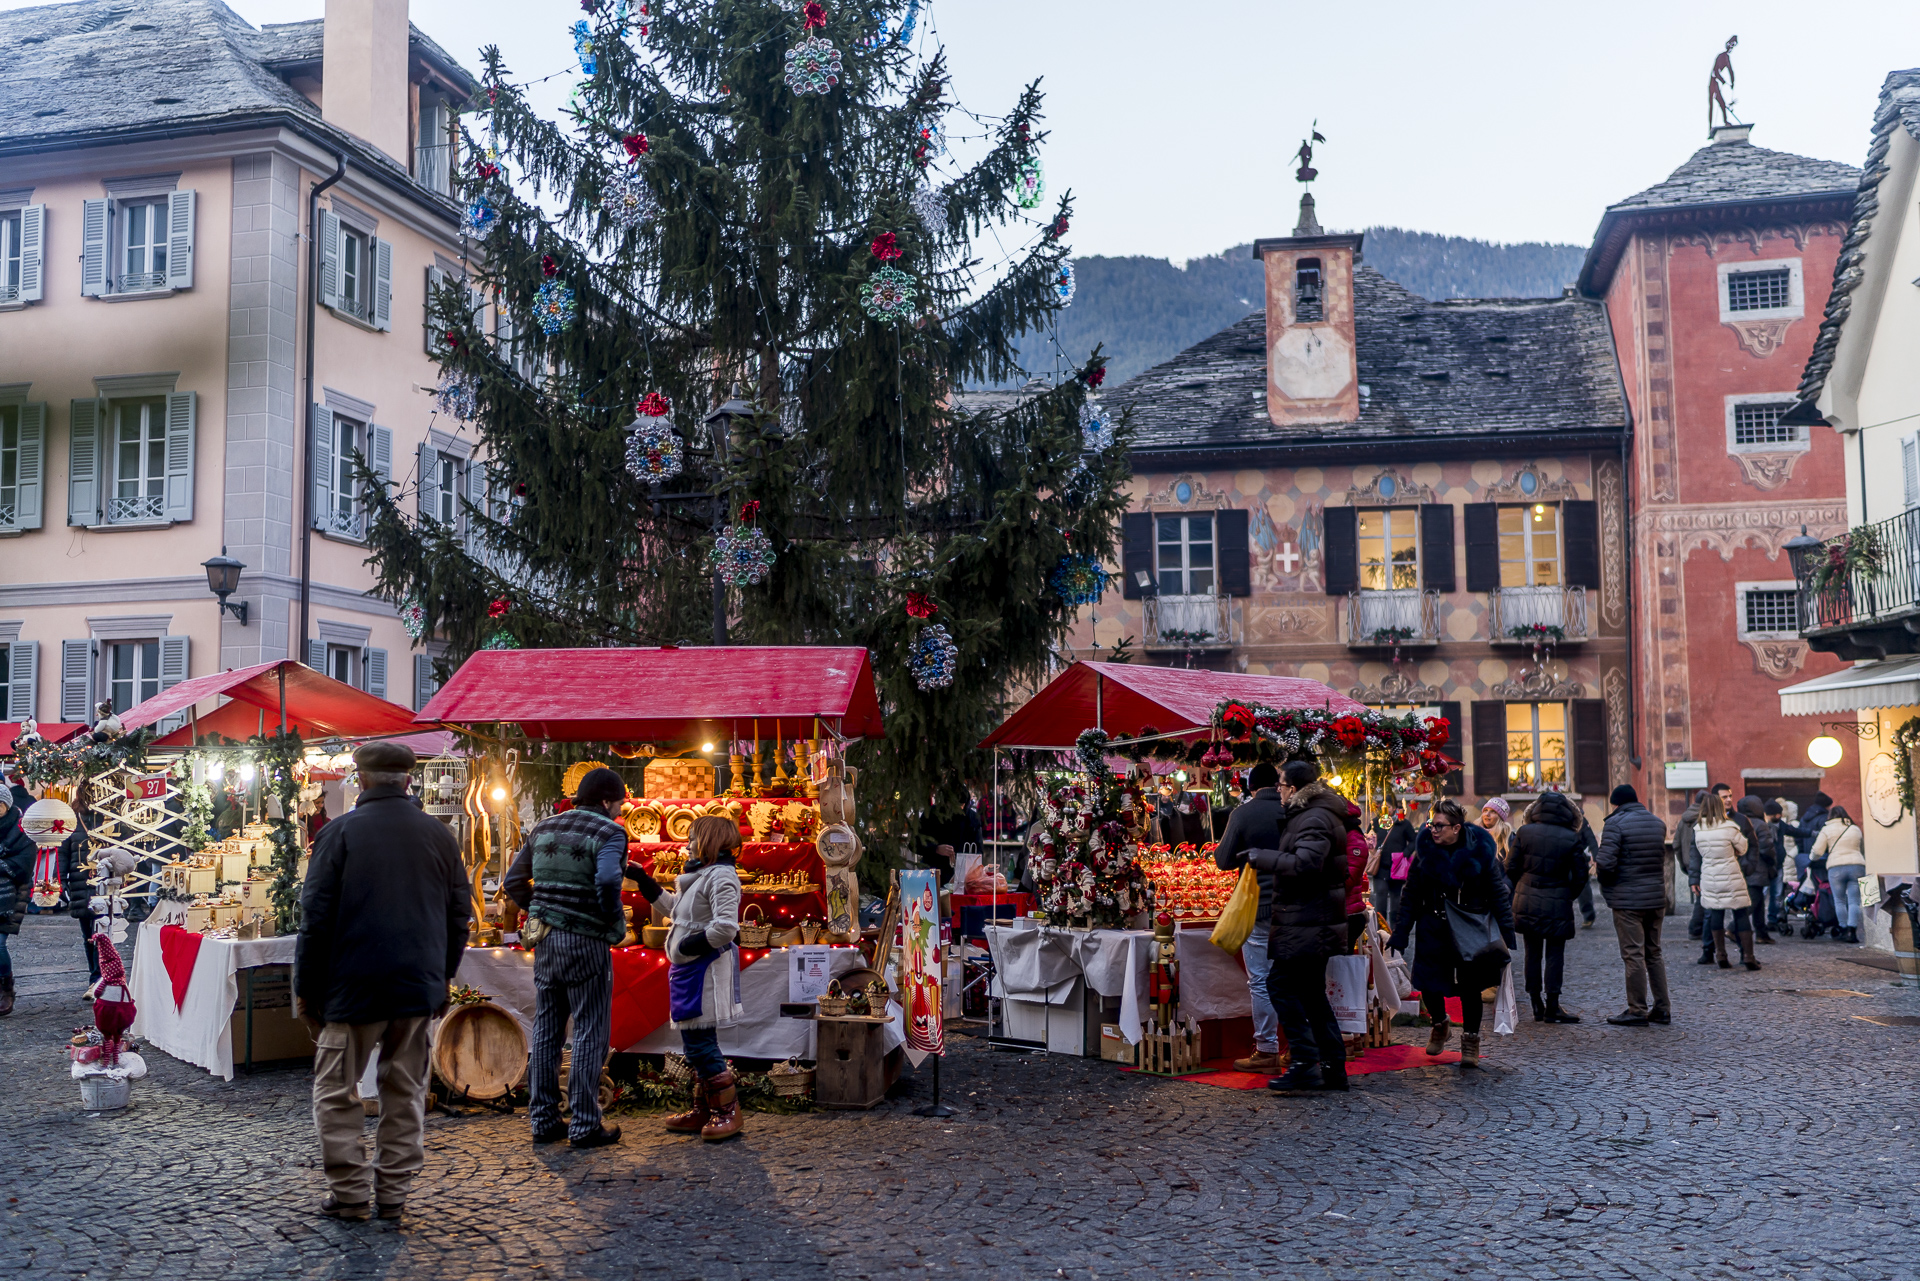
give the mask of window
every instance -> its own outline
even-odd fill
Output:
[[[1395,510],[1362,510],[1357,513],[1359,584],[1363,590],[1418,588],[1418,551],[1417,508]]]
[[[321,213],[319,231],[320,267],[319,302],[334,312],[383,331],[390,328],[391,304],[392,244],[375,236],[376,220],[336,199],[332,208]]]
[[[168,222],[168,201],[162,199],[157,201],[128,201],[121,204],[119,221],[121,226],[117,280],[117,292],[132,292],[167,288]]]
[[[1750,446],[1800,443],[1805,440],[1804,428],[1796,425],[1783,425],[1778,421],[1790,406],[1792,402],[1737,404],[1734,408],[1735,445]]]
[[[1158,535],[1157,580],[1160,595],[1212,595],[1215,589],[1214,534],[1212,516],[1164,516],[1157,519]]]
[[[446,103],[430,98],[423,94],[421,98],[414,171],[415,180],[431,191],[444,195],[451,195],[450,182],[452,143],[452,133],[449,109]]]
[[[355,677],[358,654],[357,650],[348,646],[328,645],[326,655],[326,674],[345,684],[358,686]]]
[[[1742,271],[1729,274],[1727,282],[1727,307],[1729,311],[1773,310],[1789,306],[1791,301],[1791,270],[1783,268],[1775,270]]]
[[[1745,593],[1743,603],[1743,616],[1744,630],[1749,633],[1781,633],[1792,634],[1797,632],[1797,592],[1793,590],[1756,590]]]
[[[163,398],[110,401],[109,490],[108,523],[155,520],[165,517],[166,449],[166,403]]]
[[[160,642],[156,639],[112,642],[105,645],[109,693],[115,713],[123,713],[160,692]]]
[[[1324,320],[1323,283],[1320,259],[1314,258],[1303,258],[1297,261],[1295,276],[1295,294],[1294,319],[1296,323],[1317,322]]]
[[[1801,259],[1770,259],[1761,263],[1722,263],[1718,269],[1721,321],[1739,327],[1753,321],[1797,318],[1804,314],[1804,295]],[[1768,347],[1756,348],[1749,342],[1742,341],[1747,350],[1756,354],[1772,349]]]
[[[193,272],[196,196],[194,190],[154,192],[149,182],[120,195],[83,201],[81,228],[81,293],[86,296],[142,295],[193,287]],[[23,242],[29,252],[35,250],[36,238],[32,227],[23,230]]]
[[[1558,703],[1509,703],[1505,705],[1507,737],[1507,777],[1510,791],[1532,791],[1567,786],[1566,705]]]
[[[13,302],[19,300],[22,272],[22,216],[18,211],[0,215],[0,302]]]
[[[461,460],[451,454],[441,453],[437,455],[437,505],[436,520],[450,528],[455,524],[458,511],[457,503],[461,465]]]
[[[333,417],[332,460],[327,497],[327,530],[349,537],[358,537],[361,533],[360,495],[355,470],[366,443],[366,424],[337,413]]]
[[[1502,587],[1553,586],[1560,584],[1560,550],[1559,507],[1554,504],[1534,504],[1530,506],[1503,506],[1499,512],[1500,581]]]
[[[17,519],[19,500],[21,452],[20,407],[16,405],[0,405],[0,529],[13,528]]]

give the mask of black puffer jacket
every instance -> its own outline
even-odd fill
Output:
[[[29,902],[37,851],[34,841],[19,829],[22,808],[10,804],[0,815],[0,934],[18,934]]]
[[[1333,956],[1347,947],[1346,911],[1348,801],[1318,780],[1300,789],[1286,809],[1286,821],[1277,850],[1251,850],[1249,860],[1258,871],[1273,873],[1274,886],[1270,914],[1269,957],[1273,962]]]
[[[1448,899],[1470,912],[1491,914],[1509,948],[1515,945],[1510,888],[1492,835],[1476,823],[1468,822],[1454,846],[1441,845],[1434,837],[1431,827],[1422,827],[1387,948],[1405,953],[1411,938],[1414,944],[1411,972],[1413,986],[1424,995],[1458,996],[1457,975],[1466,974],[1465,982],[1475,991],[1498,980],[1500,965],[1461,967],[1443,902]]]
[[[1664,909],[1668,901],[1665,846],[1667,834],[1665,824],[1637,801],[1617,807],[1605,820],[1599,851],[1594,860],[1608,906],[1616,910],[1643,910]]]
[[[1781,858],[1776,829],[1765,817],[1764,804],[1757,796],[1742,797],[1737,806],[1738,813],[1747,819],[1751,830],[1749,852],[1741,861],[1745,878],[1749,886],[1763,888],[1770,886],[1781,865]]]
[[[1512,908],[1515,925],[1520,932],[1550,938],[1571,938],[1575,935],[1573,904],[1588,880],[1587,838],[1582,814],[1561,793],[1544,793],[1533,809],[1534,819],[1520,827],[1510,843],[1504,867],[1512,888]]]
[[[1222,870],[1233,871],[1246,865],[1251,850],[1277,848],[1281,830],[1286,820],[1286,806],[1279,796],[1277,788],[1269,787],[1256,791],[1233,811],[1214,853],[1216,865]],[[1269,924],[1273,889],[1273,873],[1255,870],[1260,892],[1257,926]]]

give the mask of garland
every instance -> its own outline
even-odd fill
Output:
[[[1557,642],[1565,640],[1565,631],[1561,626],[1543,623],[1514,625],[1508,629],[1510,637],[1520,640],[1539,642],[1550,639]]]
[[[1120,928],[1138,912],[1152,908],[1153,891],[1140,864],[1137,824],[1141,812],[1136,782],[1116,779],[1104,761],[1106,736],[1098,730],[1087,730],[1077,740],[1076,755],[1086,776],[1066,776],[1049,787],[1040,818],[1041,830],[1033,872],[1042,907],[1051,921],[1085,921],[1098,928]]]
[[[1899,800],[1903,813],[1915,811],[1915,790],[1911,754],[1920,742],[1920,715],[1904,721],[1894,732],[1893,738],[1895,766]]]
[[[297,731],[284,731],[249,739],[249,745],[259,750],[263,790],[270,788],[280,801],[280,815],[269,818],[275,875],[269,891],[280,933],[290,933],[297,929],[299,900],[298,866],[300,852],[295,821],[300,785],[294,771],[304,758],[303,743]]]
[[[211,842],[215,816],[211,788],[203,781],[194,781],[188,757],[182,757],[175,767],[176,775],[185,770],[185,780],[180,787],[183,804],[183,820],[182,843],[191,851],[198,852]]]
[[[1855,574],[1871,576],[1882,569],[1885,558],[1885,549],[1874,526],[1862,525],[1826,543],[1823,549],[1824,557],[1812,570],[1810,588],[1817,593],[1846,588]]]
[[[37,787],[72,780],[79,785],[97,775],[124,767],[143,774],[146,752],[155,736],[152,726],[143,728],[103,742],[95,742],[90,734],[84,733],[66,744],[58,744],[42,739],[16,745],[16,764],[29,785]]]

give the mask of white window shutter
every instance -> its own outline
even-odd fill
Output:
[[[413,657],[414,689],[413,709],[417,712],[423,709],[438,690],[433,674],[433,661],[430,655],[416,653]]]
[[[183,635],[168,635],[160,638],[160,656],[159,689],[164,692],[188,678],[190,674],[189,660],[190,637]],[[155,729],[160,736],[171,733],[186,724],[189,717],[188,708],[161,719]]]
[[[314,670],[323,673],[327,673],[327,646],[323,641],[309,639],[305,643],[305,664]]]
[[[96,526],[102,523],[102,439],[104,432],[105,402],[97,399],[71,401],[70,428],[68,524],[74,526]]]
[[[105,199],[83,200],[82,237],[82,296],[101,296],[111,292],[111,256],[110,252],[112,211],[111,201]]]
[[[167,286],[174,289],[188,289],[193,287],[196,193],[192,190],[171,192],[168,203],[168,247]]]
[[[381,648],[370,648],[365,651],[364,678],[366,692],[380,698],[386,698],[387,689],[388,650]]]
[[[6,719],[16,723],[36,718],[35,704],[37,687],[39,641],[16,641],[9,644],[9,664],[6,697]]]
[[[423,522],[437,519],[439,507],[438,498],[438,484],[439,460],[438,451],[428,444],[419,446],[418,463],[420,478],[418,494],[418,513]]]
[[[1908,435],[1901,439],[1901,455],[1903,479],[1903,506],[1910,508],[1920,505],[1920,436]]]
[[[318,230],[319,274],[318,302],[331,309],[339,306],[341,243],[341,225],[339,217],[330,211],[321,211]]]
[[[313,461],[313,486],[310,511],[312,528],[323,530],[331,528],[332,505],[331,501],[334,466],[333,450],[335,429],[333,413],[329,408],[317,404],[312,406],[311,446]]]
[[[0,527],[21,530],[42,528],[44,501],[44,452],[46,403],[34,402],[20,407],[15,503],[10,525],[0,511]]]
[[[176,522],[189,521],[193,518],[193,493],[197,399],[196,391],[170,393],[167,397],[164,508],[166,519]]]
[[[375,327],[383,331],[391,331],[392,289],[392,243],[385,240],[370,240],[369,247],[374,270],[371,313],[369,318]]]
[[[20,275],[18,299],[23,302],[43,301],[44,291],[45,223],[46,208],[44,204],[25,206],[21,211]]]
[[[90,640],[62,640],[60,715],[61,722],[91,724],[93,711],[94,643]]]
[[[383,498],[392,480],[392,434],[390,429],[370,424],[368,428],[368,465],[381,482]]]
[[[435,323],[435,305],[439,291],[447,284],[448,276],[438,266],[427,266],[426,271],[426,288],[423,321],[424,344],[426,353],[437,357],[445,352],[446,346],[443,329]]]

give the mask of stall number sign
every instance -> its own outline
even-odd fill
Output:
[[[162,773],[137,777],[128,785],[127,792],[129,799],[153,801],[162,799],[167,795],[168,775]]]

